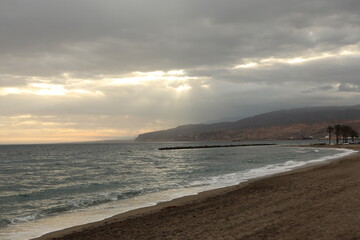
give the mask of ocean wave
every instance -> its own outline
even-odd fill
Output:
[[[0,219],[0,227],[5,227],[14,224],[28,222],[39,219],[63,213],[70,212],[76,210],[83,209],[94,206],[99,205],[106,203],[125,199],[129,199],[137,196],[144,195],[155,192],[166,190],[171,188],[169,185],[168,187],[158,188],[141,188],[133,190],[129,190],[121,192],[113,192],[101,193],[93,196],[89,196],[78,199],[67,200],[66,202],[59,205],[54,206],[43,209],[37,212],[21,216],[10,218],[6,218]]]
[[[39,217],[43,217],[43,215],[39,213],[33,213],[35,214],[31,214],[23,216],[16,217],[10,218],[1,218],[0,221],[0,227],[5,227],[14,224],[26,222],[32,221],[41,218]]]
[[[11,224],[12,223],[10,219],[6,218],[0,218],[0,227],[5,227]]]
[[[90,183],[76,184],[74,183],[70,185],[66,185],[50,188],[52,189],[39,189],[41,190],[34,189],[33,191],[25,193],[12,194],[7,196],[0,197],[0,203],[13,202],[24,202],[38,200],[46,200],[50,198],[60,197],[65,194],[71,196],[72,194],[77,195],[82,193],[85,194],[89,192],[100,191],[107,189],[114,188],[114,186],[123,184],[120,182],[108,182],[104,183]]]
[[[189,185],[193,187],[199,187],[203,186],[209,188],[207,189],[217,188],[234,185],[252,179],[271,175],[292,170],[296,168],[304,166],[308,164],[318,163],[340,158],[354,153],[358,151],[346,149],[335,149],[341,152],[333,155],[318,158],[304,161],[291,160],[281,163],[271,164],[258,168],[250,169],[234,173],[227,174],[200,179],[201,180],[191,182]],[[311,152],[319,152],[319,149],[312,149]]]
[[[62,204],[55,206],[49,207],[33,213],[22,216],[19,216],[11,218],[6,218],[0,219],[0,227],[5,227],[14,224],[28,222],[39,219],[63,213],[98,205],[110,202],[119,200],[120,196],[122,196],[117,193],[104,193],[93,196],[85,197],[81,199],[77,199],[69,200]],[[128,193],[124,195],[129,195]]]

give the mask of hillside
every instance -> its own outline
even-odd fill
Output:
[[[185,125],[170,129],[142,134],[137,137],[135,141],[181,141],[204,140],[254,140],[277,139],[299,139],[306,138],[310,136],[317,137],[324,137],[326,134],[325,128],[329,125],[334,124],[347,124],[353,126],[355,129],[360,130],[360,105],[353,106],[333,107],[314,107],[275,111],[258,115],[233,122],[227,122],[208,124],[197,124]]]

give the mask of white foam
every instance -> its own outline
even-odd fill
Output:
[[[28,222],[24,222],[10,226],[0,230],[0,240],[21,240],[35,238],[47,233],[75,226],[98,221],[122,213],[132,210],[144,207],[153,206],[160,202],[168,201],[184,196],[197,194],[199,192],[203,191],[202,188],[185,188],[181,189],[174,189],[161,192],[158,192],[132,198],[108,203],[92,207],[71,212],[48,217]]]
[[[268,165],[259,168],[246,170],[241,172],[228,174],[214,177],[194,182],[193,184],[197,186],[208,185],[207,189],[212,189],[235,185],[239,183],[244,182],[248,180],[261,177],[273,175],[279,173],[288,171],[310,164],[318,163],[332,160],[337,159],[354,153],[358,151],[346,149],[335,149],[342,152],[336,154],[306,161],[300,161],[290,160],[286,162],[282,163]],[[315,149],[314,151],[320,151]]]
[[[29,215],[24,217],[19,217],[11,219],[10,220],[12,224],[18,223],[21,222],[27,222],[37,219],[39,216],[39,214],[31,214],[33,215]]]

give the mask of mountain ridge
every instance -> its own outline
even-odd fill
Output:
[[[170,129],[140,134],[134,141],[181,141],[204,140],[230,140],[234,139],[243,140],[260,140],[262,131],[264,135],[272,135],[265,131],[276,128],[276,131],[282,131],[281,125],[285,129],[293,128],[291,132],[293,136],[286,136],[286,134],[273,134],[274,137],[281,135],[281,138],[303,138],[307,128],[314,128],[315,125],[327,125],[341,123],[345,123],[358,126],[355,120],[360,120],[360,105],[354,105],[350,106],[338,106],[316,107],[307,107],[281,110],[260,114],[233,122],[224,122],[208,124],[193,124],[183,125]],[[249,137],[250,131],[252,135],[256,135],[259,137]],[[300,132],[296,134],[296,125]],[[352,121],[355,123],[348,123]],[[255,134],[256,131],[260,133]],[[308,133],[311,134],[313,130]],[[243,136],[245,133],[247,136]]]

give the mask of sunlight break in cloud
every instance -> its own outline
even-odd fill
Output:
[[[163,71],[142,72],[138,71],[127,74],[122,77],[116,77],[104,75],[96,76],[89,79],[75,78],[66,72],[57,78],[53,78],[45,79],[34,77],[28,79],[28,84],[23,86],[13,86],[0,88],[0,96],[15,95],[28,95],[51,96],[66,96],[70,95],[79,96],[83,95],[96,96],[105,96],[107,93],[97,89],[110,86],[113,87],[117,87],[137,85],[150,86],[154,87],[154,83],[158,86],[172,91],[181,92],[191,89],[189,81],[200,79],[196,77],[187,76],[185,70],[172,70],[167,72]],[[57,83],[52,82],[61,82],[61,84]]]
[[[187,85],[182,85],[178,87],[177,86],[176,91],[179,92],[185,91],[191,89],[191,87]]]
[[[52,96],[62,96],[70,94],[92,94],[99,95],[102,93],[98,91],[94,92],[93,92],[81,89],[66,89],[64,85],[55,84],[41,83],[31,83],[26,87],[10,87],[0,88],[0,96],[3,96],[15,94],[29,94],[33,95]]]
[[[359,56],[360,54],[359,46],[350,46],[331,53],[324,53],[311,56],[301,56],[293,58],[274,58],[274,57],[262,59],[252,60],[251,59],[247,60],[248,63],[235,66],[233,69],[240,69],[253,68],[268,67],[277,64],[299,64],[308,62],[321,60],[326,59],[350,56]]]
[[[184,82],[184,83],[190,80],[194,80],[198,79],[198,77],[194,77],[186,76],[186,74],[184,70],[173,70],[166,72],[162,71],[146,72],[133,72],[129,77],[117,78],[109,78],[111,79],[104,78],[105,82],[105,85],[136,85],[145,84],[151,81],[155,81],[172,82],[176,81],[180,82]],[[190,89],[191,87],[189,86],[185,88],[179,88],[180,89],[182,89],[180,91]],[[179,92],[178,88],[175,89]]]

